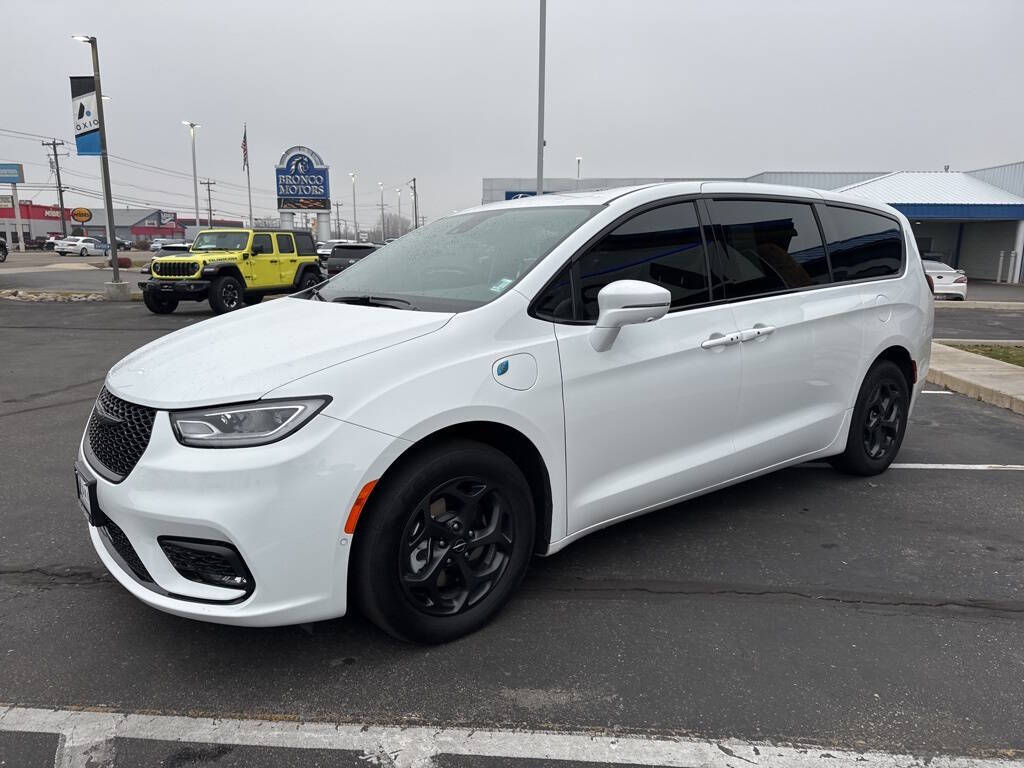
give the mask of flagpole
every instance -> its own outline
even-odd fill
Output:
[[[247,148],[247,124],[244,123],[244,134],[246,141],[246,163],[248,201],[249,223],[249,227],[254,227],[254,222],[252,210],[251,189],[251,179]]]

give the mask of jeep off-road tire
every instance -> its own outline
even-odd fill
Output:
[[[208,299],[211,309],[217,314],[225,313],[239,309],[244,306],[244,287],[238,279],[230,275],[222,275],[214,280],[210,285]]]
[[[152,291],[143,291],[143,301],[146,307],[154,314],[169,314],[174,312],[179,303],[179,298],[172,296],[162,296]]]
[[[320,275],[312,271],[308,270],[299,278],[298,287],[299,291],[309,290],[308,289],[321,283],[322,279]]]

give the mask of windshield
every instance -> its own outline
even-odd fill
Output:
[[[491,210],[450,216],[418,229],[375,251],[330,280],[319,292],[324,300],[365,296],[397,297],[422,310],[452,312],[466,311],[487,304],[505,292],[528,272],[559,243],[599,209],[592,206],[548,206]]]
[[[229,251],[243,250],[247,245],[249,233],[245,231],[218,231],[216,232],[203,232],[198,235],[192,246],[193,251],[224,250]]]

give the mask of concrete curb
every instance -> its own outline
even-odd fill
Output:
[[[999,339],[959,339],[955,338],[945,339],[933,339],[933,342],[949,346],[953,346],[958,344],[969,345],[1008,346],[1024,346],[1024,339],[1009,340]]]
[[[927,377],[928,381],[984,402],[1008,409],[1024,416],[1024,368],[938,343],[932,342],[931,362]]]
[[[1024,302],[1000,301],[969,301],[941,300],[933,302],[936,310],[943,309],[962,309],[1017,310],[1024,311]]]
[[[0,290],[0,299],[4,299],[16,301],[65,303],[69,301],[79,301],[102,302],[109,301],[103,293],[94,291],[78,291],[60,290],[52,291],[16,289]],[[130,294],[128,301],[142,301],[141,292]]]

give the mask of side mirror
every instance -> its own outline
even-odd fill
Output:
[[[258,255],[263,252],[262,246],[254,244],[251,249],[252,256]]]
[[[607,285],[598,292],[599,316],[596,325],[590,333],[590,341],[593,348],[600,352],[608,350],[614,342],[622,326],[649,322],[659,319],[668,312],[671,302],[671,294],[667,289],[649,282],[633,280],[620,280]]]

